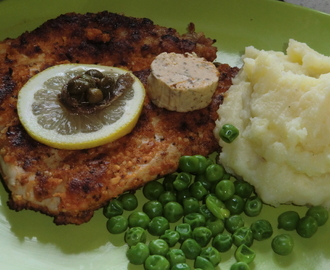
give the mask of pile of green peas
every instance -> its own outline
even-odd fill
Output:
[[[141,211],[137,211],[138,201],[134,193],[126,193],[111,201],[104,209],[104,215],[108,218],[107,225],[108,231],[113,234],[124,233],[124,240],[129,247],[126,254],[130,263],[136,265],[143,265],[145,270],[214,270],[222,260],[222,254],[228,251],[234,247],[234,255],[236,262],[232,264],[230,270],[250,270],[250,264],[254,261],[256,254],[252,247],[254,241],[261,241],[272,238],[271,247],[276,254],[287,255],[291,253],[294,245],[292,237],[287,233],[280,234],[273,237],[273,229],[271,224],[268,220],[256,218],[249,227],[245,224],[244,215],[250,217],[256,217],[261,213],[263,206],[261,199],[255,194],[253,186],[242,180],[238,180],[227,173],[221,165],[217,164],[217,152],[207,157],[199,155],[189,156],[184,156],[180,158],[178,171],[168,175],[161,179],[147,183],[142,190],[146,200]],[[328,218],[328,213],[322,206],[316,206],[308,209],[305,216],[300,218],[298,213],[294,211],[288,211],[281,214],[278,218],[278,228],[287,231],[295,230],[300,236],[308,238],[315,234],[318,227],[324,225]],[[123,214],[125,210],[130,212],[127,217]],[[153,240],[147,241],[149,235]]]

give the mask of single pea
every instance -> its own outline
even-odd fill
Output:
[[[170,270],[170,264],[168,260],[163,256],[159,255],[150,255],[145,261],[144,265],[144,269],[147,270]]]
[[[169,250],[169,247],[166,241],[162,239],[154,239],[150,241],[148,247],[149,245],[149,250],[151,255],[161,255],[165,257],[167,254]]]
[[[328,218],[328,211],[322,206],[313,206],[307,210],[306,215],[307,216],[311,216],[317,220],[318,226],[322,226],[327,222]]]
[[[100,71],[96,69],[90,69],[88,70],[84,73],[94,78],[96,78],[100,79],[104,77],[104,74]]]
[[[184,199],[192,197],[191,193],[189,189],[185,189],[185,190],[178,191],[176,192],[177,196],[176,194],[177,198],[177,202],[181,203],[182,204]]]
[[[214,270],[215,268],[213,264],[206,258],[199,256],[197,256],[196,260],[195,258],[194,267],[196,268],[200,268],[206,270]]]
[[[199,161],[198,164],[198,169],[195,174],[199,175],[200,174],[204,174],[206,170],[206,169],[209,165],[213,164],[213,161],[209,158],[205,157],[201,155],[195,155],[194,157]]]
[[[263,204],[260,198],[256,196],[249,197],[246,201],[244,208],[244,212],[247,216],[254,217],[260,214],[263,207]]]
[[[288,255],[292,252],[294,245],[294,241],[292,237],[290,235],[286,234],[282,234],[275,236],[272,241],[271,246],[274,252],[277,254],[285,256]]]
[[[179,242],[181,243],[185,241],[187,239],[192,237],[192,230],[190,224],[186,223],[180,223],[182,224],[178,224],[175,228],[175,232],[176,231],[179,233],[180,237]]]
[[[126,231],[128,227],[128,222],[127,218],[121,215],[119,216],[115,216],[108,219],[106,226],[108,231],[113,234],[118,234],[122,233]]]
[[[203,186],[204,186],[207,191],[210,191],[213,185],[213,183],[208,181],[205,174],[200,174],[195,176],[195,180],[193,181],[197,182],[201,182]]]
[[[149,249],[149,247],[144,243],[143,243],[140,242],[133,246],[132,246],[127,250],[126,255],[126,256],[130,263],[131,263],[135,265],[139,265],[144,264],[145,261],[150,254]]]
[[[232,234],[233,242],[233,244],[237,247],[238,247],[243,244],[244,244],[249,247],[252,246],[254,238],[253,239],[253,234],[250,228],[244,226],[239,228]]]
[[[163,215],[170,223],[174,223],[181,219],[183,216],[183,207],[177,202],[169,202],[164,206],[163,211]]]
[[[164,192],[164,188],[162,184],[160,182],[156,181],[150,181],[144,186],[142,190],[145,197],[149,200],[157,200],[162,193]]]
[[[146,241],[146,232],[143,228],[139,227],[133,227],[126,231],[125,236],[125,241],[129,246],[133,246],[139,243],[140,242],[145,243]]]
[[[205,188],[201,182],[195,182],[190,185],[189,189],[192,197],[194,197],[198,200],[200,201],[208,194],[208,190]]]
[[[117,199],[112,199],[103,209],[103,213],[105,217],[110,218],[114,216],[117,216],[123,214],[123,207],[122,202]]]
[[[186,262],[186,258],[185,255],[181,249],[178,249],[174,248],[169,250],[166,256],[167,260],[169,261],[171,266],[172,266],[179,263],[184,263]]]
[[[222,140],[227,143],[232,143],[239,135],[239,131],[236,127],[231,124],[226,124],[222,126],[219,132],[219,135]]]
[[[318,228],[317,220],[314,217],[310,216],[307,216],[303,217],[298,221],[296,229],[297,233],[302,237],[306,238],[310,238],[311,237],[317,232]]]
[[[224,203],[215,196],[210,194],[206,198],[206,205],[207,207],[215,217],[222,219],[228,218],[230,215],[230,213],[228,209],[226,209]]]
[[[196,212],[198,212],[199,208],[199,202],[196,198],[192,197],[188,198],[183,199],[182,203],[184,214],[185,215]]]
[[[230,270],[250,270],[250,268],[248,264],[244,262],[235,262],[235,263],[231,265]]]
[[[188,238],[181,244],[181,249],[185,255],[186,258],[189,259],[196,259],[196,258],[201,252],[201,247],[194,239]]]
[[[206,220],[204,216],[202,214],[198,213],[192,213],[185,216],[184,215],[183,222],[189,224],[192,230],[194,230],[196,227],[205,226],[206,222]]]
[[[250,228],[252,232],[254,240],[261,241],[270,238],[273,234],[273,229],[271,224],[268,220],[262,219],[255,221],[251,224]]]
[[[163,212],[163,206],[159,201],[155,200],[150,200],[152,201],[148,201],[143,205],[142,209],[144,213],[145,212],[150,218],[153,218],[157,216],[162,216]]]
[[[217,182],[221,180],[223,176],[225,171],[223,167],[219,164],[212,164],[207,167],[205,172],[206,178],[209,182]]]
[[[225,252],[229,250],[232,246],[233,242],[232,236],[229,234],[225,233],[221,233],[214,237],[212,241],[212,246],[218,250],[220,252]]]
[[[170,191],[174,192],[176,191],[174,187],[173,183],[176,178],[178,173],[171,173],[173,174],[169,174],[164,177],[163,182],[163,186],[165,191]]]
[[[255,259],[256,255],[255,251],[253,250],[249,247],[244,244],[242,244],[236,249],[235,253],[235,257],[237,261],[246,262],[244,263],[250,264]]]
[[[141,211],[134,211],[136,212],[132,212],[128,217],[128,225],[130,228],[135,227],[142,227],[143,229],[147,229],[150,222],[150,220],[149,216],[145,213]]]
[[[202,250],[200,256],[207,259],[212,263],[214,267],[218,266],[221,261],[221,255],[219,251],[215,248],[211,246],[207,247],[202,248]]]
[[[173,265],[171,268],[171,270],[191,270],[191,267],[186,263],[180,263]]]
[[[169,223],[167,219],[161,216],[157,216],[157,217],[152,218],[150,222],[148,227],[148,231],[151,235],[156,236],[160,236],[164,234],[166,230],[167,230],[170,228]]]
[[[131,193],[124,193],[126,194],[122,194],[119,198],[119,201],[121,201],[123,206],[123,209],[127,211],[132,211],[136,209],[138,205],[138,201],[135,195]]]
[[[278,216],[278,227],[279,229],[283,229],[289,231],[295,230],[300,219],[300,218],[299,214],[295,211],[285,211]]]
[[[103,93],[99,88],[89,88],[86,92],[86,101],[93,104],[101,102],[104,98]]]
[[[166,230],[164,234],[160,236],[160,239],[162,239],[168,243],[169,247],[172,247],[176,245],[180,239],[180,233],[174,230],[169,229],[167,230]]]
[[[245,205],[245,200],[241,197],[237,195],[233,195],[232,197],[224,202],[225,206],[230,212],[233,215],[238,215],[242,213],[243,213]]]
[[[208,208],[206,204],[202,204],[199,206],[198,213],[202,214],[205,218],[205,219],[216,218],[213,214]]]
[[[174,188],[178,191],[180,191],[184,190],[188,188],[192,180],[192,175],[190,173],[184,172],[180,172],[177,176],[173,183]]]
[[[208,228],[204,227],[198,227],[194,229],[192,233],[192,238],[202,247],[203,247],[207,246],[210,241],[212,237],[212,233]]]
[[[176,193],[172,191],[165,191],[159,196],[158,200],[162,205],[166,205],[169,202],[173,202],[177,201]]]
[[[234,182],[235,188],[235,194],[241,197],[242,198],[249,198],[252,194],[254,189],[252,185],[249,183],[243,180],[237,180]]]
[[[224,225],[224,221],[215,217],[213,217],[208,219],[207,218],[205,227],[207,227],[212,233],[212,237],[214,237],[219,234],[223,232],[225,227]]]
[[[229,180],[222,180],[216,185],[215,194],[219,200],[220,199],[221,201],[225,201],[229,199],[234,195],[235,191],[235,187],[233,182]]]
[[[240,215],[233,215],[226,219],[225,218],[224,226],[225,224],[225,229],[230,233],[234,233],[237,229],[243,227],[245,223],[245,222],[242,216]]]
[[[184,172],[195,174],[199,174],[204,173],[208,165],[210,164],[207,158],[201,155],[195,155],[193,156],[182,156],[179,160],[179,170],[183,171]]]

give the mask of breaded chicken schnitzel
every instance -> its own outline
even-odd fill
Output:
[[[20,123],[16,110],[17,93],[30,77],[51,66],[64,63],[98,64],[121,67],[133,71],[146,87],[147,78],[150,73],[150,63],[160,52],[174,52],[178,53],[193,52],[211,62],[216,58],[216,48],[212,45],[215,41],[205,37],[203,33],[195,33],[193,24],[189,25],[187,34],[181,35],[174,29],[158,26],[148,19],[139,19],[106,12],[94,14],[66,14],[45,23],[34,31],[25,33],[16,39],[7,39],[0,43],[0,159],[4,180],[9,192],[9,207],[15,210],[30,209],[41,212],[53,217],[56,224],[80,224],[88,221],[93,216],[93,212],[103,206],[111,199],[126,191],[137,189],[147,182],[176,170],[180,156],[198,154],[206,155],[218,149],[218,143],[213,134],[218,107],[222,100],[222,93],[228,89],[231,84],[231,78],[238,72],[237,68],[231,68],[227,65],[218,66],[220,74],[219,85],[213,97],[212,103],[206,108],[187,113],[171,112],[157,107],[146,97],[141,117],[131,133],[111,143],[94,148],[83,150],[61,150],[49,147],[34,140],[28,135]]]

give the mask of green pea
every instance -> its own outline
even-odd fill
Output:
[[[270,238],[273,234],[273,229],[271,224],[268,220],[262,219],[261,219],[252,223],[250,227],[251,231],[252,231],[253,237],[255,240],[260,241]]]
[[[184,190],[188,188],[192,180],[192,175],[186,172],[182,172],[180,173],[179,173],[173,183],[174,188],[178,191],[180,191]]]
[[[237,180],[234,182],[235,188],[235,194],[241,197],[242,198],[249,198],[252,194],[254,189],[252,185],[249,183],[243,180]]]
[[[244,212],[245,202],[243,198],[237,195],[233,195],[232,197],[224,202],[225,206],[229,211],[232,215],[238,215]]]
[[[121,201],[123,206],[123,209],[128,211],[132,211],[136,209],[138,205],[138,201],[135,195],[131,193],[124,193],[126,194],[122,194],[119,198],[119,201]]]
[[[206,226],[212,233],[212,237],[214,237],[219,234],[223,232],[225,227],[224,226],[224,221],[215,217],[213,217],[208,219],[207,219],[205,227]]]
[[[245,223],[245,222],[242,216],[238,215],[233,215],[226,219],[225,220],[225,226],[226,230],[230,233],[234,233],[237,229],[243,227]]]
[[[220,181],[223,177],[225,172],[224,168],[219,164],[212,164],[207,167],[205,172],[206,178],[209,182],[216,182]]]
[[[168,243],[169,247],[172,247],[176,245],[180,239],[180,235],[179,232],[169,229],[167,230],[166,230],[164,234],[160,236],[160,239],[162,239]]]
[[[163,212],[163,206],[159,201],[155,200],[150,200],[152,201],[148,201],[143,205],[142,209],[144,213],[145,212],[149,217],[149,218],[153,218],[157,216],[162,216]]]
[[[150,254],[148,246],[144,243],[143,243],[140,242],[133,246],[132,246],[127,250],[126,255],[130,263],[134,264],[135,265],[142,265]]]
[[[247,216],[254,217],[260,214],[263,207],[263,204],[260,198],[256,196],[255,196],[248,198],[246,201],[244,209],[244,212]]]
[[[168,246],[167,242],[162,239],[154,239],[149,242],[149,250],[151,255],[161,255],[165,257],[169,250],[169,246]]]
[[[237,262],[233,264],[232,263],[230,270],[250,270],[250,268],[248,264],[244,262]]]
[[[292,252],[294,245],[294,241],[292,237],[290,235],[286,234],[282,234],[275,236],[272,241],[271,246],[274,252],[277,254],[285,256],[288,255]]]
[[[185,255],[186,258],[189,259],[196,259],[196,258],[201,252],[201,247],[194,239],[188,238],[181,244],[181,249]]]
[[[181,219],[183,216],[183,207],[177,202],[169,202],[164,206],[163,213],[164,217],[171,223],[174,223]]]
[[[207,247],[204,247],[201,252],[200,256],[210,261],[215,268],[221,261],[221,255],[219,251],[215,248],[211,246]]]
[[[171,266],[172,266],[179,263],[184,263],[186,262],[186,258],[185,255],[181,249],[176,249],[174,248],[169,250],[166,256],[167,260],[169,261]]]
[[[201,182],[203,186],[204,186],[207,191],[210,191],[213,185],[213,183],[208,181],[205,174],[200,174],[195,176],[195,180],[193,181],[197,182]]]
[[[207,259],[203,257],[199,256],[197,256],[196,260],[195,258],[194,267],[196,268],[200,268],[206,270],[214,270],[215,268],[213,264]]]
[[[212,246],[218,250],[220,252],[225,252],[229,250],[232,246],[233,242],[232,236],[229,234],[225,233],[221,233],[214,237],[212,241]]]
[[[191,267],[186,263],[180,263],[173,265],[171,268],[171,270],[191,270]]]
[[[234,195],[235,191],[235,187],[233,182],[229,180],[222,180],[216,185],[215,194],[219,200],[220,199],[221,201],[225,201],[229,199]]]
[[[278,216],[278,227],[279,229],[283,229],[289,231],[295,230],[300,219],[300,218],[299,214],[295,211],[286,211],[284,212]]]
[[[303,217],[298,221],[296,230],[297,232],[301,237],[308,238],[312,237],[317,231],[318,229],[318,224],[316,219],[311,216],[306,216],[304,217]]]
[[[244,244],[243,244],[237,248],[235,252],[235,257],[237,261],[241,261],[246,263],[249,264],[255,259],[256,255],[255,251],[254,251],[249,247]]]
[[[192,230],[194,230],[196,227],[205,226],[206,220],[204,216],[202,214],[198,213],[192,213],[187,215],[183,218],[183,222],[189,224]]]
[[[201,182],[194,182],[194,183],[190,185],[189,190],[190,190],[191,196],[195,197],[196,199],[200,201],[208,194],[208,190],[205,188]]]
[[[318,226],[322,226],[327,222],[328,218],[328,211],[322,206],[314,206],[310,208],[309,208],[306,213],[306,216],[311,216],[317,220]]]
[[[172,191],[165,191],[159,196],[158,201],[163,205],[167,204],[169,202],[173,202],[177,201],[176,193]]]
[[[122,216],[116,216],[109,218],[106,225],[109,232],[113,234],[118,234],[122,233],[126,231],[128,227],[128,221],[126,217]]]
[[[178,224],[175,228],[175,232],[176,231],[179,233],[180,237],[179,242],[181,243],[185,241],[187,239],[192,237],[192,230],[190,224],[186,223],[180,223],[182,224]]]
[[[239,227],[233,234],[232,233],[233,243],[236,247],[238,247],[243,244],[244,244],[249,247],[252,246],[254,240],[252,231],[247,227]]]
[[[182,203],[184,214],[185,215],[196,212],[198,212],[199,206],[199,202],[196,198],[192,197],[188,198],[183,199]]]
[[[164,188],[162,184],[160,182],[156,181],[152,181],[150,182],[149,182],[144,186],[142,190],[145,197],[149,200],[157,200],[162,193],[164,192]]]
[[[200,174],[204,172],[205,172],[206,168],[209,164],[209,162],[207,158],[203,156],[199,155],[194,155],[196,156],[182,156],[179,160],[179,170],[190,173],[195,174]]]
[[[165,176],[163,182],[163,186],[165,191],[170,191],[174,192],[176,191],[174,187],[173,183],[176,178],[178,173],[171,173],[173,174],[169,174]]]
[[[229,217],[230,215],[230,213],[228,209],[226,209],[224,203],[215,196],[213,195],[208,195],[206,198],[206,205],[207,207],[211,212],[214,216],[220,219],[224,219]]]
[[[170,264],[168,260],[163,256],[159,255],[150,255],[145,261],[144,266],[145,270],[170,270]]]
[[[117,199],[112,199],[103,209],[103,213],[105,217],[110,218],[114,216],[117,216],[123,214],[124,209],[123,208],[122,202]]]
[[[207,246],[210,241],[212,237],[212,233],[208,228],[204,227],[198,227],[194,229],[192,233],[192,238],[202,247],[203,247]]]
[[[239,135],[239,131],[236,127],[231,124],[226,124],[222,126],[219,132],[219,135],[222,140],[227,143],[232,143]]]
[[[135,227],[142,227],[143,229],[147,229],[150,222],[150,220],[149,216],[145,213],[140,211],[135,211],[137,212],[132,212],[128,217],[128,225],[130,228]]]
[[[164,234],[166,230],[167,230],[170,228],[169,223],[167,219],[161,216],[157,216],[157,217],[152,218],[150,222],[148,227],[148,231],[151,235],[156,236],[160,236]]]
[[[139,243],[140,242],[145,243],[146,241],[146,232],[143,228],[139,227],[133,227],[126,231],[125,236],[125,241],[129,246],[133,246]]]
[[[186,190],[177,191],[177,202],[181,203],[182,204],[184,199],[192,197],[191,194],[190,190],[188,189],[184,189]]]
[[[205,219],[216,218],[210,210],[208,209],[206,204],[202,204],[199,206],[198,213],[202,214],[205,218]]]

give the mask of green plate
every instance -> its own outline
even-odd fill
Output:
[[[143,0],[136,1],[90,0],[59,0],[55,1],[35,0],[1,0],[0,5],[0,40],[10,37],[14,38],[25,31],[33,29],[45,21],[66,12],[94,12],[106,10],[136,17],[148,17],[158,24],[169,27],[174,27],[183,33],[188,23],[194,22],[198,31],[203,31],[208,36],[216,39],[219,50],[218,61],[240,66],[240,56],[246,46],[253,45],[260,49],[284,50],[290,37],[307,44],[323,54],[330,55],[330,16],[325,14],[273,0]],[[72,270],[143,269],[128,264],[125,257],[126,247],[123,242],[123,236],[110,236],[107,232],[101,211],[97,211],[94,217],[89,223],[78,226],[55,226],[49,217],[30,211],[15,212],[8,209],[6,202],[9,196],[1,184],[0,192],[0,268],[8,270],[29,269],[37,270],[68,269]],[[295,249],[291,255],[284,257],[274,254],[270,249],[270,240],[255,243],[253,247],[257,252],[257,256],[250,268],[255,270],[264,269],[308,269],[328,270],[330,265],[330,245],[326,242],[330,237],[330,222],[321,228],[312,239],[303,239],[294,232],[290,232],[295,241]],[[275,227],[274,234],[283,233],[276,228],[277,215],[287,209],[297,209],[302,216],[307,211],[305,207],[282,206],[278,208],[265,207],[260,217],[269,219]],[[221,270],[229,269],[233,261],[232,250],[222,255]]]

